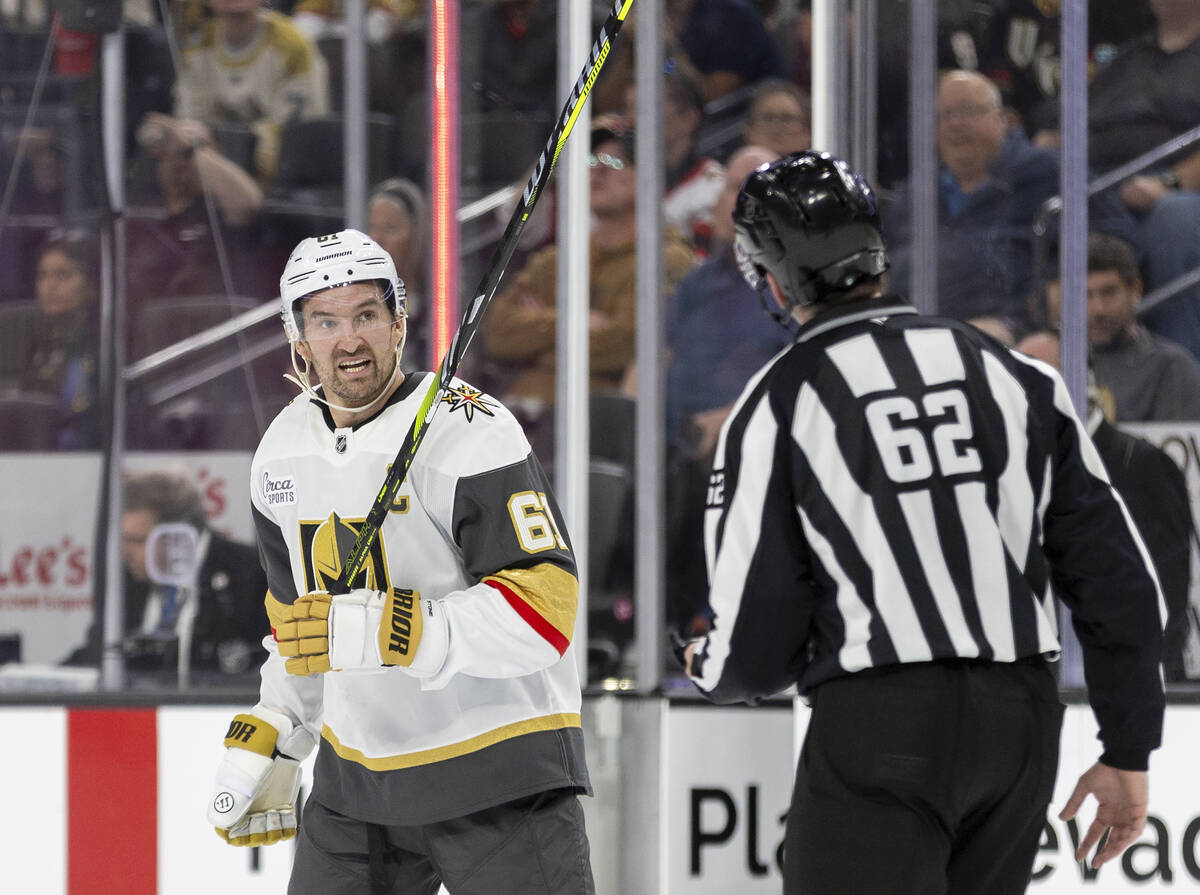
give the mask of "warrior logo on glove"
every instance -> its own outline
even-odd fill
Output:
[[[388,651],[404,657],[408,656],[414,624],[413,613],[414,598],[413,591],[395,589],[396,598],[392,602],[391,627],[387,647]],[[419,632],[420,620],[419,614],[415,622]]]
[[[410,589],[394,588],[387,594],[367,589],[359,589],[338,596],[316,591],[299,598],[290,606],[277,606],[274,633],[287,672],[298,675],[320,674],[333,670],[378,669],[384,666],[399,666],[421,676],[437,671],[444,659],[448,638],[443,617],[435,611],[434,604]],[[423,656],[423,661],[416,664],[418,650],[429,631],[428,620],[432,625],[434,635]]]

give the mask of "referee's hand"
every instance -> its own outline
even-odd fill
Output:
[[[1093,846],[1100,842],[1100,846],[1091,862],[1092,868],[1098,868],[1108,861],[1120,855],[1140,834],[1146,821],[1148,806],[1148,776],[1146,772],[1122,770],[1098,762],[1081,776],[1072,794],[1059,815],[1060,820],[1066,821],[1074,817],[1088,794],[1093,795],[1097,801],[1096,816],[1076,851],[1074,858],[1082,863]]]

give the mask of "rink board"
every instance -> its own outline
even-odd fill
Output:
[[[97,517],[101,488],[102,456],[82,452],[51,455],[5,454],[0,469],[0,489],[11,507],[19,508],[0,517],[0,633],[21,635],[21,661],[34,666],[56,665],[83,643],[93,618],[92,599],[98,544],[97,531],[107,531],[107,521]],[[254,540],[248,488],[251,453],[229,452],[160,453],[136,452],[125,455],[124,470],[131,472],[160,471],[181,473],[193,483],[203,502],[209,524],[223,535],[248,544]]]
[[[291,843],[257,850],[235,849],[222,843],[204,821],[204,808],[227,720],[244,706],[172,706],[141,708],[31,707],[0,705],[0,757],[6,770],[6,810],[0,813],[0,864],[5,870],[4,891],[32,895],[209,895],[268,895],[285,892],[292,853]],[[779,893],[778,857],[790,787],[796,734],[804,729],[803,707],[718,708],[638,698],[625,700],[626,718],[615,730],[588,732],[598,796],[587,805],[600,895],[675,895]],[[1030,893],[1195,891],[1200,885],[1200,788],[1196,787],[1195,743],[1200,742],[1200,706],[1173,705],[1168,709],[1165,744],[1152,758],[1151,821],[1137,845],[1120,861],[1087,878],[1071,857],[1072,829],[1056,819],[1048,821]],[[1055,810],[1062,805],[1077,776],[1098,755],[1094,723],[1086,707],[1072,706],[1067,710]],[[659,744],[651,754],[643,748],[647,741]]]

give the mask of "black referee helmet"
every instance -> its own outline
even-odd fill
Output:
[[[734,210],[735,250],[741,272],[752,287],[762,290],[766,285],[766,273],[772,274],[788,300],[788,310],[822,301],[834,293],[848,291],[863,280],[884,273],[888,264],[874,193],[864,179],[845,162],[826,153],[808,150],[784,157],[751,173],[741,191]]]

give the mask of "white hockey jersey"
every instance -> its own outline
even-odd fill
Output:
[[[545,476],[515,419],[499,402],[456,379],[420,447],[354,588],[411,588],[438,602],[449,623],[449,652],[436,676],[420,680],[396,667],[300,677],[287,674],[271,638],[262,672],[261,703],[291,715],[320,738],[313,797],[339,813],[377,824],[422,824],[456,817],[540,791],[564,787],[590,793],[583,751],[580,689],[572,643],[578,591],[574,559]],[[273,421],[256,452],[251,471],[251,495],[261,557],[268,576],[267,610],[274,628],[282,607],[311,591],[330,589],[425,394],[431,373],[411,375],[375,416],[354,427],[336,428],[326,408],[304,396],[296,399]]]

